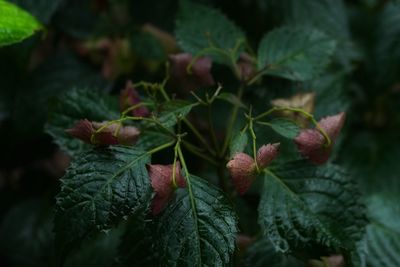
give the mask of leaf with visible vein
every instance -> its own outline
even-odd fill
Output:
[[[13,4],[6,1],[0,0],[0,47],[3,46],[8,45],[19,42],[28,37],[34,34],[34,33],[42,28],[42,25],[32,16],[27,12],[21,9],[17,6]]]
[[[92,146],[84,143],[81,141],[67,134],[65,130],[73,127],[76,122],[82,119],[86,119],[98,122],[120,118],[119,117],[116,104],[113,103],[113,99],[102,92],[98,90],[83,89],[73,88],[55,99],[50,105],[49,116],[47,123],[44,130],[54,138],[55,143],[59,145],[61,149],[68,153],[69,155],[74,156],[84,151],[89,150]]]
[[[315,29],[307,27],[291,27],[285,26],[274,30],[266,34],[261,41],[258,50],[258,69],[263,71],[266,74],[285,78],[298,81],[304,81],[312,79],[318,76],[330,62],[330,59],[335,50],[336,42],[325,34]]]
[[[148,152],[140,151],[130,147],[115,147],[94,149],[81,155],[73,161],[65,176],[61,180],[61,191],[57,196],[55,224],[56,242],[62,252],[66,252],[72,247],[78,244],[86,237],[94,232],[108,229],[124,217],[129,215],[133,215],[147,208],[152,192],[149,178],[145,165],[151,160]]]
[[[236,225],[237,221],[236,216],[226,199],[220,191],[202,179],[194,176],[190,176],[189,181],[186,188],[178,190],[176,197],[168,206],[157,221],[158,249],[163,266],[228,266],[235,248],[235,241],[237,229]]]
[[[323,250],[344,254],[350,267],[352,260],[350,254],[356,249],[357,243],[362,237],[365,231],[366,220],[365,215],[365,209],[359,200],[360,195],[354,183],[340,167],[333,165],[318,167],[313,166],[303,161],[294,161],[269,170],[265,177],[264,187],[259,207],[259,221],[264,233],[270,240],[277,251],[303,253],[310,256],[319,248]]]
[[[367,228],[367,252],[366,259],[368,267],[385,267],[400,266],[400,208],[398,195],[390,194],[384,194],[374,194],[367,199],[367,203],[369,210],[369,215],[371,223]]]
[[[201,54],[211,56],[216,62],[229,65],[239,57],[240,53],[244,51],[246,41],[245,36],[241,30],[223,14],[217,10],[206,6],[188,1],[182,1],[180,10],[176,24],[176,28],[175,33],[178,43],[184,51],[188,52],[195,55]]]

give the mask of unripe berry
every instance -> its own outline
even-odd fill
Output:
[[[139,137],[140,133],[140,132],[136,127],[132,126],[123,126],[119,131],[117,136],[119,144],[124,145],[134,145],[137,141]]]
[[[171,69],[170,73],[171,77],[171,82],[180,89],[187,91],[193,91],[200,87],[207,87],[216,84],[211,74],[212,62],[211,58],[207,57],[203,57],[197,58],[191,66],[188,73],[188,65],[192,62],[193,58],[191,54],[187,53],[182,53],[180,54],[170,55],[169,59],[171,63]]]
[[[141,103],[141,100],[139,95],[135,89],[131,81],[128,81],[125,86],[125,88],[121,91],[120,96],[120,110],[123,111],[133,106]],[[142,105],[132,110],[130,113],[132,116],[141,117],[146,117],[150,115],[150,113],[147,107]]]

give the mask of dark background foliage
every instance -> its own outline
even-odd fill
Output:
[[[178,1],[166,0],[129,1],[87,0],[11,0],[38,18],[46,26],[47,34],[38,34],[20,43],[0,48],[0,266],[43,266],[55,264],[57,260],[54,251],[53,223],[55,196],[59,191],[59,181],[70,161],[69,156],[60,150],[48,133],[46,123],[54,117],[56,99],[74,88],[99,88],[106,94],[117,95],[127,80],[159,81],[163,79],[167,52],[155,37],[142,29],[150,24],[166,32],[174,33]],[[281,25],[312,25],[337,41],[337,48],[331,64],[318,78],[303,83],[270,77],[245,93],[245,101],[252,104],[256,110],[262,110],[273,98],[290,96],[296,93],[311,90],[317,92],[315,114],[319,117],[343,111],[347,112],[347,121],[332,161],[344,166],[358,183],[368,210],[369,223],[364,250],[368,250],[367,266],[400,266],[400,199],[399,195],[400,187],[400,75],[400,6],[396,1],[376,0],[212,0],[197,1],[218,8],[243,30],[254,49],[265,33]],[[66,262],[65,266],[111,266],[117,257],[121,262],[134,260],[119,256],[118,248],[127,238],[121,240],[122,226],[104,235],[98,235],[84,243],[81,250],[73,252]],[[110,65],[102,51],[90,56],[83,56],[79,49],[82,42],[103,38],[122,41],[116,45],[120,56],[111,65],[111,75],[103,70]],[[259,202],[258,196],[250,195],[236,204],[240,217],[253,219],[241,221],[240,230],[251,235],[257,234],[256,217],[248,207]],[[214,75],[230,92],[232,75],[219,65],[213,67]],[[249,266],[266,266],[253,263],[252,258],[267,257],[268,253],[258,254],[260,249],[255,246],[248,251]],[[225,115],[228,111],[226,105],[216,107],[222,116],[216,117],[217,131],[223,131]],[[211,175],[209,167],[187,161],[195,174]],[[280,266],[292,266],[294,259],[280,259],[275,255],[270,255],[269,261]],[[128,56],[124,55],[124,46],[129,46]],[[165,160],[163,155],[159,155],[158,162]],[[257,243],[264,249],[270,245]]]

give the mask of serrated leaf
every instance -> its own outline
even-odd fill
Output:
[[[158,243],[157,249],[160,254],[160,259],[163,266],[229,266],[230,261],[235,247],[236,229],[236,217],[230,205],[220,191],[202,179],[191,175],[186,189],[179,189],[176,193],[176,198],[169,204],[167,208],[160,216],[156,222],[157,229]]]
[[[92,146],[84,143],[81,141],[67,134],[65,130],[72,127],[78,121],[85,118],[91,121],[95,121],[99,122],[107,120],[117,119],[118,117],[117,107],[113,105],[112,98],[97,90],[83,89],[73,88],[73,89],[61,95],[51,103],[49,111],[49,117],[46,125],[45,126],[45,131],[53,137],[56,144],[60,145],[60,148],[72,156],[76,155],[91,148]]]
[[[149,154],[131,147],[121,147],[115,146],[106,148],[98,148],[82,154],[73,161],[65,176],[61,180],[61,191],[57,196],[55,223],[56,243],[62,254],[67,252],[73,246],[78,244],[86,237],[92,233],[102,230],[107,230],[125,216],[136,214],[147,207],[151,197],[151,189],[150,180],[145,166],[150,160]]]
[[[329,35],[338,42],[338,48],[335,52],[334,59],[350,71],[352,66],[351,62],[360,58],[360,52],[351,40],[350,30],[347,11],[343,0],[334,1],[328,0],[318,0],[320,1],[308,0],[299,1],[295,0],[272,0],[276,5],[273,12],[278,17],[280,22],[279,24],[296,26],[301,25],[312,27],[317,29]]]
[[[236,61],[243,50],[245,46],[245,37],[242,31],[232,22],[218,10],[188,1],[181,1],[181,7],[178,18],[176,22],[176,28],[175,33],[179,46],[185,51],[195,55],[201,54],[211,56],[217,62],[223,64],[232,65],[232,60]]]
[[[277,133],[287,138],[292,139],[293,139],[299,134],[300,130],[299,126],[294,122],[290,120],[282,118],[277,118],[279,119],[274,119],[268,123],[273,130]]]
[[[159,121],[166,127],[170,127],[174,126],[177,122],[179,117],[183,118],[190,112],[193,107],[197,105],[197,103],[191,103],[187,101],[179,100],[174,100],[166,102],[162,107],[162,110],[158,116]]]
[[[366,222],[364,208],[359,199],[359,193],[354,184],[342,169],[334,165],[329,165],[321,167],[315,167],[303,161],[295,161],[280,166],[267,172],[265,179],[264,187],[259,207],[259,221],[264,233],[270,240],[277,251],[286,252],[292,251],[301,252],[309,256],[319,248],[323,248],[346,255],[346,262],[351,266],[350,253],[355,250],[357,241],[361,239],[364,233]]]
[[[306,266],[295,258],[289,255],[284,254],[279,252],[276,252],[270,240],[266,237],[262,237],[262,238],[258,240],[249,247],[246,251],[245,257],[243,262],[244,266],[249,267],[266,267],[264,266],[273,267],[302,267]]]
[[[400,207],[398,197],[395,195],[376,194],[369,197],[367,203],[369,210],[369,216],[371,223],[367,228],[367,257],[366,259],[368,267],[383,267],[400,266]]]
[[[231,158],[235,153],[242,152],[244,151],[248,142],[248,136],[247,131],[241,132],[243,131],[240,131],[233,137],[230,143],[229,149]]]
[[[286,26],[274,30],[266,34],[261,41],[258,50],[258,66],[259,70],[266,69],[262,72],[266,74],[285,78],[298,81],[304,81],[312,79],[319,75],[328,64],[336,46],[336,42],[323,33],[315,29],[306,27],[290,27]]]
[[[34,33],[42,28],[41,24],[32,16],[27,12],[21,9],[17,6],[11,3],[1,0],[0,1],[0,47],[3,46],[8,45],[19,42],[28,37],[34,34]]]
[[[277,0],[276,2],[278,6],[277,9],[282,12],[283,23],[294,25],[304,24],[308,26],[316,27],[325,32],[340,39],[347,39],[350,35],[348,24],[348,15],[347,17],[345,6],[342,0],[333,1],[327,0],[318,0],[320,1],[308,0],[299,1],[293,0]],[[333,16],[336,20],[332,20]]]
[[[247,107],[241,101],[237,96],[231,93],[227,93],[225,92],[218,95],[217,98],[225,101],[232,104],[233,105],[246,109]]]

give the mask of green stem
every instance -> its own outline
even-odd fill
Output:
[[[249,122],[249,130],[252,137],[252,143],[253,157],[255,162],[257,173],[259,173],[259,167],[257,161],[257,152],[256,135],[253,128],[253,118],[251,118],[251,114],[250,113]]]
[[[180,146],[181,138],[182,137],[178,136],[178,139],[175,145],[174,152],[173,170],[172,175],[172,183],[174,188],[178,188],[178,186],[176,180],[176,164],[178,156],[178,147]]]
[[[188,151],[201,158],[205,160],[211,164],[215,166],[218,166],[218,163],[213,159],[207,156],[203,153],[202,153],[201,149],[197,147],[186,141],[182,141],[182,143]]]
[[[165,91],[164,87],[161,87],[159,88],[161,93],[166,101],[170,101],[170,99],[168,95]]]
[[[155,118],[137,117],[133,117],[127,116],[121,119],[122,120],[131,120],[138,121],[136,120],[147,121],[155,124],[166,132],[170,135],[175,137],[176,136],[175,133],[166,127],[156,119]]]
[[[189,128],[199,140],[213,156],[216,156],[216,152],[212,149],[208,143],[198,130],[197,130],[191,122],[185,118],[182,118],[183,121]]]
[[[183,171],[184,169],[186,181],[189,195],[190,203],[192,209],[192,213],[194,221],[194,228],[198,235],[200,231],[198,224],[198,218],[197,209],[195,201],[195,198],[192,187],[190,175],[180,146],[179,145],[177,149],[180,161],[182,165]],[[198,252],[196,253],[201,253],[200,250],[200,246],[198,246]],[[200,261],[200,266],[202,265]]]
[[[231,138],[232,132],[237,116],[238,111],[239,109],[239,105],[237,104],[235,104],[232,110],[231,115],[227,129],[227,130],[224,143],[220,155],[222,157],[224,156],[227,150]],[[244,85],[241,85],[238,90],[238,92],[237,96],[239,100],[241,100],[243,93],[244,89]]]
[[[329,147],[330,146],[332,142],[330,138],[324,129],[321,128],[319,124],[315,119],[313,115],[299,108],[283,107],[274,107],[269,110],[255,117],[254,120],[258,120],[271,114],[278,111],[288,111],[301,114],[303,116],[308,119],[311,123],[315,125],[315,126],[323,136],[326,142],[325,146]]]
[[[133,110],[135,110],[135,109],[145,105],[145,103],[141,102],[126,109],[122,112],[121,117],[123,117],[128,113]]]
[[[208,120],[209,126],[211,133],[212,140],[215,148],[215,152],[216,151],[218,155],[219,153],[219,148],[218,141],[217,139],[215,130],[214,125],[212,118],[212,109],[211,105],[208,105]]]
[[[174,141],[169,142],[157,147],[152,149],[152,150],[147,151],[146,154],[150,155],[160,151],[169,147],[175,144],[176,143],[175,139]]]
[[[199,140],[207,149],[211,154],[215,156],[216,154],[216,152],[210,147],[208,143],[203,137],[189,120],[185,118],[182,119],[182,120],[189,128]],[[170,101],[170,99],[168,95],[166,93],[163,87],[160,87],[160,90],[162,94],[166,101]]]

